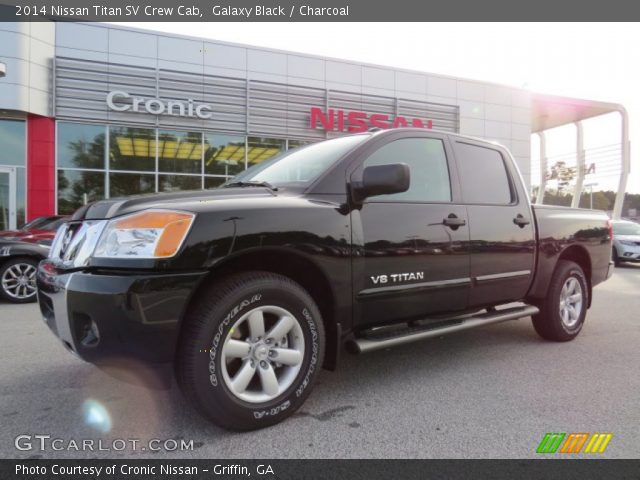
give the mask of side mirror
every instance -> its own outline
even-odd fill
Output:
[[[376,166],[371,166],[364,169],[361,183],[355,186],[354,191],[357,200],[362,200],[368,197],[387,194],[399,193],[407,191],[410,185],[410,170],[408,165],[404,163]]]

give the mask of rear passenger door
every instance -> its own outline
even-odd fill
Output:
[[[470,274],[472,281],[468,307],[479,307],[522,299],[528,290],[533,274],[535,255],[535,237],[531,207],[518,172],[505,149],[484,143],[452,138],[460,178],[462,199],[467,208],[470,239]]]

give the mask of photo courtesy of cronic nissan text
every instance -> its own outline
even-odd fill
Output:
[[[179,1],[121,0],[92,4],[79,0],[0,1],[0,480],[258,479],[262,480],[601,479],[636,478],[640,469],[640,30],[640,12],[631,2],[506,4],[498,0],[429,3],[350,0]]]

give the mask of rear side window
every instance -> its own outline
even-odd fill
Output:
[[[464,143],[456,142],[455,148],[456,156],[459,165],[463,198],[465,203],[482,204],[495,204],[505,205],[513,203],[514,197],[503,157],[499,151],[492,149]]]
[[[395,194],[371,197],[368,201],[373,202],[451,202],[451,191],[447,159],[443,142],[439,139],[429,138],[406,138],[393,141],[383,146],[368,157],[364,163],[364,167],[375,166],[397,163],[407,163],[410,169],[410,187],[408,191]]]

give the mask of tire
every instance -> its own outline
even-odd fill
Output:
[[[325,343],[324,327],[320,312],[312,297],[299,285],[287,277],[271,273],[255,271],[231,275],[202,289],[199,295],[185,317],[178,348],[176,367],[177,381],[183,393],[202,415],[221,427],[231,430],[244,431],[267,427],[286,419],[300,407],[310,392],[323,362]]]
[[[612,258],[614,262],[615,267],[619,267],[621,264],[622,263],[618,255],[617,251],[614,246],[612,253]]]
[[[564,342],[572,340],[579,334],[583,326],[586,315],[588,300],[588,284],[583,271],[579,265],[570,261],[563,260],[559,261],[552,277],[546,298],[539,305],[540,313],[532,317],[534,329],[543,338],[551,341]],[[561,305],[561,301],[569,302]]]
[[[38,260],[27,257],[16,257],[7,261],[0,266],[0,297],[3,299],[13,303],[28,303],[37,301],[35,278],[38,263]]]

